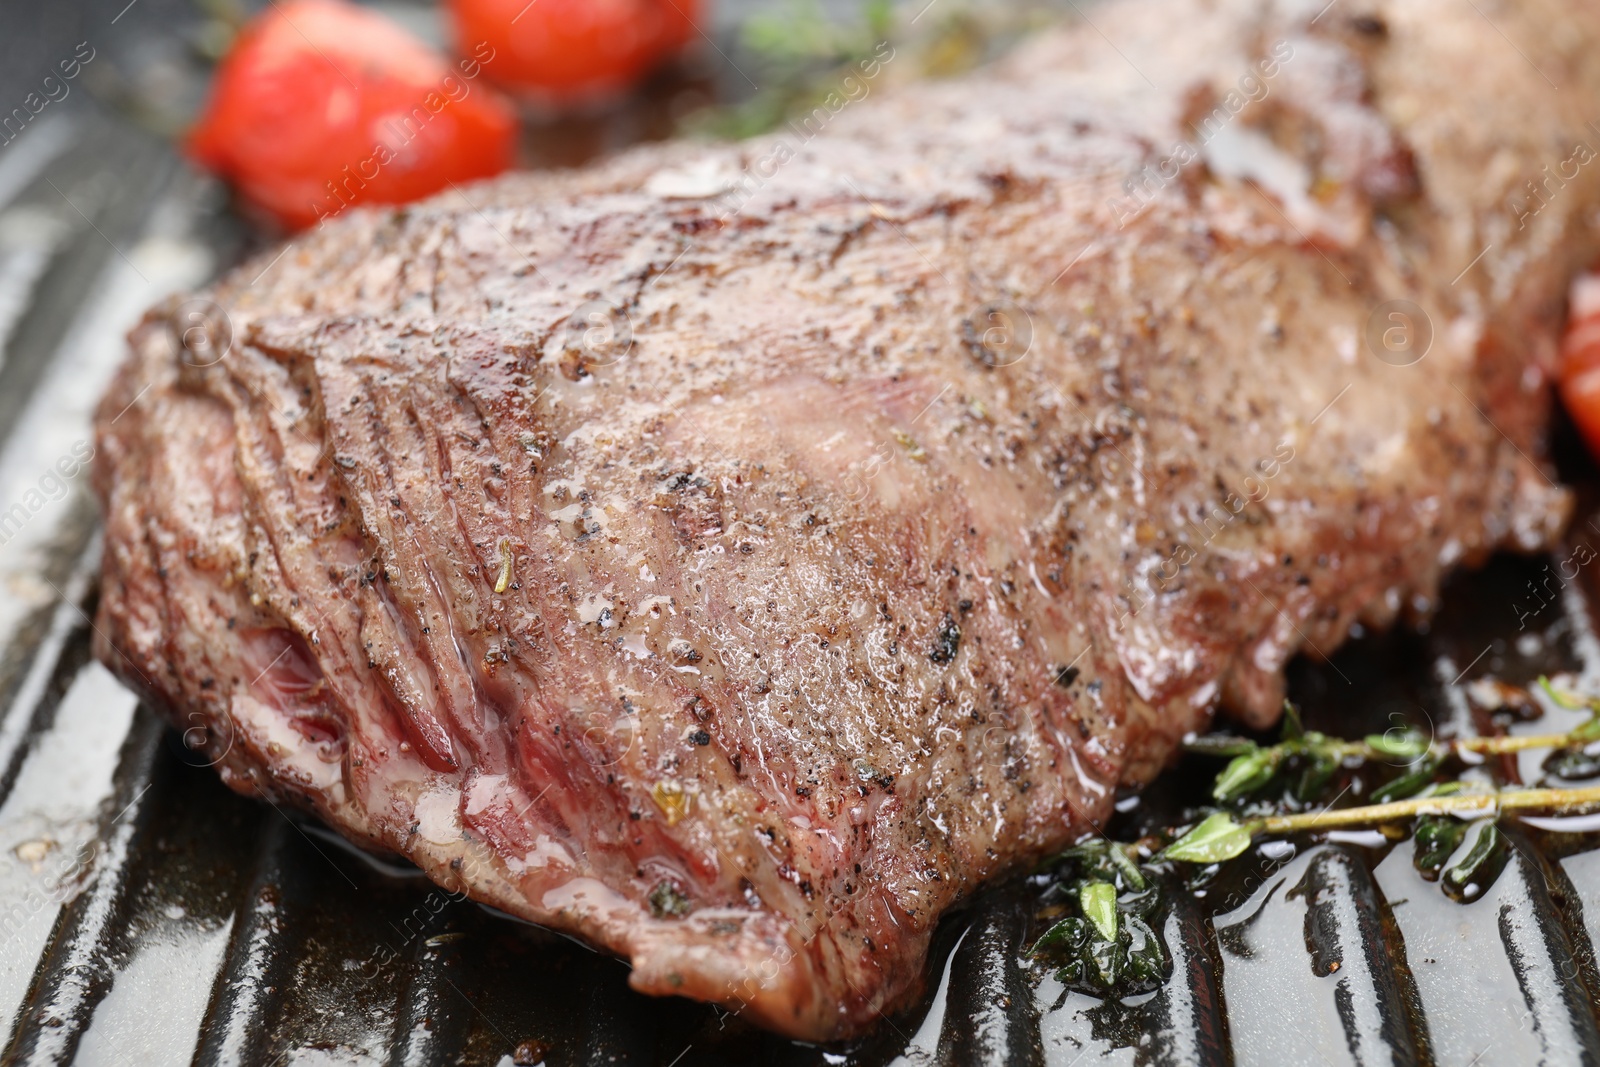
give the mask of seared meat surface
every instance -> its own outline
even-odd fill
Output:
[[[507,177],[398,212],[355,212],[239,270],[203,295],[229,316],[208,347],[178,345],[194,304],[157,310],[133,335],[130,362],[101,408],[97,485],[108,519],[98,655],[204,742],[230,786],[303,805],[356,840],[407,855],[441,884],[628,957],[637,989],[718,1001],[801,1038],[847,1037],[917,993],[934,923],[975,887],[1067,844],[1108,816],[1117,788],[1146,783],[1221,706],[1260,726],[1276,717],[1288,657],[1331,652],[1354,624],[1427,614],[1443,573],[1501,547],[1536,550],[1558,534],[1568,501],[1537,463],[1565,282],[1594,255],[1598,169],[1566,166],[1600,95],[1600,12],[1547,0],[1518,0],[1485,13],[1454,0],[1320,4],[1156,0],[1103,6],[976,77],[893,89],[746,145],[647,147],[585,172]],[[897,61],[886,47],[860,76],[869,84]]]

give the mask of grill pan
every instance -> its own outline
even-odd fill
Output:
[[[99,544],[84,477],[49,479],[88,437],[89,413],[122,352],[122,333],[148,305],[174,289],[201,283],[254,247],[220,192],[125,114],[128,99],[191,107],[202,78],[184,43],[199,15],[173,0],[0,8],[0,103],[8,108],[81,39],[97,49],[74,92],[0,148],[0,517],[0,650],[0,1064],[653,1065],[962,1065],[1599,1064],[1600,836],[1516,829],[1508,868],[1482,900],[1454,905],[1413,872],[1408,852],[1369,832],[1248,855],[1229,865],[1202,897],[1178,896],[1163,932],[1173,954],[1173,977],[1157,992],[1113,1003],[1066,991],[1020,959],[1038,930],[1039,885],[1024,879],[991,889],[942,925],[923,1003],[853,1047],[813,1048],[770,1036],[717,1008],[630,993],[625,966],[561,937],[443,893],[403,862],[364,855],[301,814],[232,795],[165,724],[89,657]],[[1348,736],[1396,724],[1476,732],[1464,686],[1487,673],[1515,683],[1565,670],[1600,688],[1600,647],[1591,606],[1600,595],[1593,566],[1569,576],[1562,557],[1501,560],[1452,582],[1428,631],[1362,636],[1326,664],[1295,663],[1290,691],[1311,725]],[[536,128],[527,149],[535,160],[566,163],[668,129],[671,116],[644,104],[603,118]],[[1212,767],[1183,765],[1125,810],[1119,830],[1132,834],[1201,795]],[[1570,541],[1600,545],[1592,467],[1563,430],[1563,474],[1588,497]],[[732,58],[685,75],[712,96],[738,90]],[[739,56],[732,28],[748,4],[723,4],[716,32],[728,55]],[[399,8],[409,22],[427,28],[427,9]]]

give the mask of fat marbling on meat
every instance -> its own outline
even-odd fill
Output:
[[[1276,717],[1288,657],[1331,652],[1354,624],[1427,614],[1443,574],[1501,547],[1537,550],[1558,535],[1569,501],[1540,464],[1549,372],[1568,279],[1595,253],[1596,168],[1569,165],[1600,107],[1600,13],[1577,3],[1519,0],[1486,14],[1452,0],[1293,2],[1130,0],[1041,36],[995,67],[958,80],[889,87],[903,58],[881,47],[837,108],[747,144],[646,146],[584,171],[509,176],[396,211],[353,211],[147,318],[100,413],[97,482],[107,521],[98,655],[186,727],[205,722],[205,745],[231,787],[302,805],[357,841],[407,855],[439,883],[627,957],[636,989],[722,1002],[775,1029],[812,1040],[854,1035],[917,994],[935,922],[978,886],[1060,848],[1108,817],[1117,789],[1145,784],[1221,706],[1260,727]],[[210,349],[174,345],[199,305],[215,327]]]

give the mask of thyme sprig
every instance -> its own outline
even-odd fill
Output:
[[[1378,759],[1405,760],[1406,772],[1373,792],[1377,805],[1417,794],[1426,789],[1443,763],[1466,752],[1486,756],[1540,749],[1576,749],[1600,739],[1600,700],[1561,693],[1541,676],[1540,685],[1556,704],[1570,710],[1589,709],[1590,718],[1574,729],[1561,734],[1461,738],[1439,743],[1412,729],[1396,729],[1352,742],[1304,729],[1297,709],[1286,701],[1281,741],[1266,747],[1251,740],[1223,735],[1192,736],[1183,743],[1186,752],[1232,758],[1213,783],[1212,798],[1222,804],[1234,803],[1262,790],[1290,766],[1300,768],[1290,793],[1299,801],[1309,804],[1342,766]]]
[[[1538,683],[1554,703],[1569,710],[1589,710],[1589,718],[1574,729],[1558,734],[1462,738],[1441,743],[1405,728],[1351,742],[1304,729],[1294,705],[1286,704],[1281,741],[1265,747],[1248,740],[1216,736],[1190,739],[1185,746],[1189,751],[1232,758],[1213,783],[1212,797],[1220,803],[1232,803],[1262,791],[1286,767],[1298,762],[1303,768],[1301,784],[1309,777],[1317,779],[1315,791],[1295,786],[1296,799],[1310,801],[1339,767],[1380,759],[1405,759],[1404,772],[1373,791],[1371,804],[1309,812],[1274,813],[1239,819],[1227,811],[1214,812],[1163,849],[1156,858],[1202,864],[1219,863],[1244,853],[1258,837],[1361,827],[1376,827],[1414,820],[1415,864],[1425,877],[1444,875],[1446,893],[1457,887],[1468,897],[1466,880],[1503,866],[1505,847],[1496,823],[1502,815],[1529,812],[1579,813],[1600,810],[1600,788],[1472,788],[1458,780],[1434,781],[1445,762],[1466,752],[1488,755],[1543,749],[1572,752],[1600,739],[1600,699],[1560,692],[1543,676]],[[1446,865],[1467,843],[1463,858],[1447,869]]]
[[[1157,858],[1209,864],[1231,859],[1246,850],[1256,837],[1361,827],[1375,827],[1424,816],[1457,815],[1490,818],[1512,813],[1537,813],[1579,814],[1600,810],[1600,786],[1580,789],[1512,789],[1431,793],[1403,800],[1355,807],[1259,817],[1237,820],[1229,812],[1215,812],[1159,853]]]
[[[1214,810],[1192,826],[1163,835],[1171,842],[1157,851],[1150,841],[1130,845],[1099,837],[1082,843],[1058,857],[1053,900],[1070,915],[1054,923],[1033,945],[1029,956],[1055,966],[1058,979],[1070,988],[1097,996],[1128,995],[1149,990],[1164,980],[1169,961],[1159,935],[1162,879],[1173,863],[1208,866],[1234,859],[1263,837],[1411,823],[1414,864],[1419,874],[1457,902],[1476,899],[1493,883],[1509,860],[1509,842],[1499,825],[1502,816],[1538,812],[1573,814],[1600,810],[1600,788],[1499,788],[1438,778],[1449,761],[1468,762],[1463,753],[1486,756],[1540,749],[1575,758],[1600,737],[1600,699],[1562,693],[1542,677],[1539,684],[1557,706],[1591,713],[1580,726],[1561,734],[1463,738],[1440,742],[1405,728],[1350,741],[1305,729],[1297,708],[1286,703],[1280,740],[1271,746],[1224,734],[1189,738],[1185,750],[1230,760],[1214,779],[1210,795],[1220,805],[1252,804],[1241,812]],[[1285,782],[1288,794],[1302,806],[1318,801],[1338,771],[1386,761],[1401,771],[1371,792],[1371,804],[1285,812],[1260,796],[1272,782]]]

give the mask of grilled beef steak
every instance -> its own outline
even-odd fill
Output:
[[[637,989],[718,1001],[800,1038],[846,1037],[917,993],[934,923],[977,885],[1062,847],[1108,816],[1116,789],[1146,783],[1220,705],[1261,726],[1275,718],[1290,655],[1331,651],[1355,624],[1427,613],[1443,573],[1503,546],[1537,550],[1558,534],[1568,501],[1537,463],[1565,282],[1593,253],[1598,168],[1577,162],[1600,97],[1600,13],[1581,5],[1521,0],[1484,13],[1454,0],[1317,4],[1161,0],[1103,6],[976,77],[888,90],[897,57],[885,46],[820,111],[775,136],[740,145],[646,147],[584,172],[515,176],[394,212],[352,212],[145,321],[101,413],[97,484],[108,520],[98,655],[191,730],[233,787],[305,806],[358,841],[404,853],[441,884],[628,957]]]

